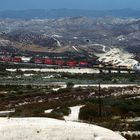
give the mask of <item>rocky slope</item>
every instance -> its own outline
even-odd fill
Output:
[[[112,49],[109,51],[105,53],[100,55],[98,53],[99,59],[99,61],[102,62],[110,64],[113,64],[115,66],[124,66],[131,67],[138,63],[139,62],[135,60],[134,57],[135,57],[134,55],[120,49],[116,48]]]

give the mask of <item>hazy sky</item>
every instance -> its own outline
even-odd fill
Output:
[[[61,8],[78,9],[89,9],[98,10],[115,9],[120,9],[127,8],[136,9],[140,10],[140,0],[0,0],[0,10],[8,10],[31,9],[54,9]]]

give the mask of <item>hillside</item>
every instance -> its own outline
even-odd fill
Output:
[[[4,19],[0,19],[0,49],[4,48],[5,49],[8,45],[12,49],[16,48],[24,51],[43,52],[50,52],[61,53],[66,51],[70,51],[78,53],[85,51],[92,54],[97,51],[102,52],[106,51],[111,47],[118,47],[123,48],[133,53],[139,53],[140,49],[139,47],[140,43],[140,19],[133,18],[129,18],[125,19],[123,18],[107,17],[94,19],[85,17],[75,17],[71,18],[49,19],[36,19],[26,20]]]
[[[21,19],[0,19],[0,51],[8,51],[20,54],[35,53],[44,53],[48,54],[49,53],[56,54],[61,56],[63,55],[68,56],[68,55],[72,56],[74,55],[78,57],[86,57],[91,58],[95,57],[96,53],[104,54],[113,48],[120,48],[124,50],[134,54],[137,60],[140,60],[140,19],[136,18],[128,17],[130,18],[110,17],[90,18],[88,17],[81,16],[77,17],[69,17],[54,19],[27,19],[29,20]]]

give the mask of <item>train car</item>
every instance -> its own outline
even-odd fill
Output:
[[[23,60],[19,57],[13,57],[12,59],[11,57],[11,62],[21,63],[22,61]]]
[[[36,64],[42,64],[43,62],[41,58],[36,58],[32,61]]]
[[[67,66],[72,67],[76,67],[78,63],[76,62],[78,61],[67,61],[66,64]]]
[[[1,57],[0,61],[6,62],[10,62],[11,61],[11,57]]]
[[[43,63],[49,65],[53,65],[53,60],[52,60],[49,58],[44,58]]]
[[[80,61],[78,64],[79,67],[88,67],[89,66],[88,62],[84,61]]]
[[[0,61],[3,61],[3,58],[0,57]]]
[[[55,65],[61,66],[64,66],[64,61],[62,60],[55,60],[54,64],[55,62]]]

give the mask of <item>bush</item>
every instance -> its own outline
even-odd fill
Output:
[[[57,108],[51,111],[51,113],[48,113],[43,116],[46,117],[58,119],[63,119],[64,116],[68,116],[71,112],[70,108],[66,107],[61,107]]]
[[[27,85],[26,88],[28,89],[32,89],[32,86],[31,85]]]
[[[80,120],[84,120],[91,121],[93,118],[98,116],[99,115],[98,110],[99,110],[97,105],[91,104],[93,103],[89,103],[84,106],[85,107],[80,108],[79,117]]]
[[[43,115],[46,117],[58,119],[63,119],[63,114],[55,112],[53,112]]]
[[[135,127],[134,127],[136,131],[140,131],[140,121],[135,123]]]
[[[67,88],[73,88],[74,87],[74,83],[70,82],[67,83]]]
[[[62,114],[64,116],[68,116],[71,112],[70,108],[66,107],[62,107],[55,109],[51,112],[54,112]]]
[[[93,103],[87,103],[85,106],[80,109],[79,118],[79,119],[84,120],[90,121],[93,120],[98,119],[96,118],[100,117],[99,110],[99,105],[97,103],[91,104]],[[104,107],[102,104],[101,117],[104,118],[110,118],[114,115],[118,115],[118,110],[115,108],[111,106],[104,105]]]

